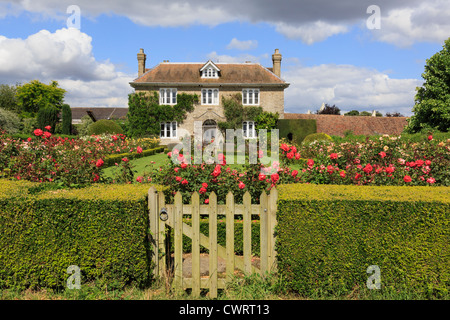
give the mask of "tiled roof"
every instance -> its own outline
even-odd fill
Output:
[[[407,117],[383,117],[361,116],[324,115],[310,114],[306,114],[284,113],[284,119],[316,119],[317,132],[322,132],[331,135],[344,136],[345,131],[350,130],[356,135],[373,135],[382,134],[397,135],[401,134],[404,128],[407,124]]]
[[[96,120],[105,119],[113,119],[111,118],[119,119],[126,116],[127,112],[128,112],[128,108],[100,108],[93,107],[89,108],[71,108],[72,114],[72,119],[81,119],[83,116],[88,115],[87,111],[91,111],[96,119]]]
[[[289,86],[290,85],[277,76],[270,70],[256,63],[214,63],[220,70],[220,74],[219,78],[201,78],[200,69],[206,64],[202,63],[175,63],[163,62],[149,70],[140,77],[134,80],[131,84],[137,85],[146,83],[171,84],[169,83],[190,84],[194,83],[203,84],[259,84]]]

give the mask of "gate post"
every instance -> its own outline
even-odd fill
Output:
[[[153,185],[148,191],[148,201],[149,219],[149,223],[151,235],[152,252],[153,272],[154,277],[162,275],[159,272],[160,268],[159,267],[159,224],[158,213],[159,209],[158,206],[158,202],[157,191]]]

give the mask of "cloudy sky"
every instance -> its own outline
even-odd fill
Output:
[[[133,92],[129,84],[137,75],[137,53],[142,47],[147,55],[147,67],[152,67],[164,60],[175,62],[205,62],[210,59],[216,62],[256,62],[268,67],[272,66],[271,55],[277,47],[283,56],[281,76],[292,85],[285,91],[285,112],[305,113],[309,110],[314,112],[324,103],[338,106],[343,112],[355,109],[361,111],[400,112],[405,115],[411,115],[416,86],[421,86],[425,60],[442,49],[443,41],[450,37],[450,0],[414,0],[278,0],[224,0],[172,0],[168,1],[144,0],[69,0],[36,0],[8,1],[0,0],[0,83],[10,84],[23,83],[36,79],[46,83],[56,79],[67,92],[66,100],[72,107],[106,106],[113,107],[127,107],[127,94]]]

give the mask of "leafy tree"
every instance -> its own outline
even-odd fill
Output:
[[[71,134],[72,124],[72,113],[69,105],[67,104],[63,104],[62,109],[62,134],[69,135]]]
[[[422,75],[424,82],[423,86],[416,88],[415,104],[412,110],[414,114],[409,120],[407,127],[405,128],[406,132],[413,133],[433,129],[445,132],[448,132],[450,128],[450,38],[446,40],[442,50],[434,55],[426,61],[425,69]]]
[[[358,116],[360,115],[358,110],[353,110],[351,111],[350,111],[344,114],[346,116]]]
[[[5,109],[1,108],[0,109],[0,131],[3,130],[7,132],[8,133],[13,134],[18,133],[20,125],[20,121],[18,117],[15,113]]]
[[[402,113],[396,112],[392,112],[394,113],[387,112],[386,115],[386,117],[404,117],[404,115],[400,114]]]
[[[11,111],[17,113],[19,113],[19,108],[16,96],[17,86],[9,85],[5,84],[1,84],[0,87],[0,108]]]
[[[323,109],[324,110],[320,110],[320,109],[315,113],[320,114],[329,114],[340,115],[340,109],[334,105],[332,106],[330,106],[327,104],[326,103]]]
[[[46,107],[48,105],[54,105],[59,111],[62,107],[66,90],[58,87],[58,81],[51,81],[49,85],[44,84],[37,80],[32,80],[31,82],[17,87],[17,91],[16,96],[20,112],[21,112],[23,116],[32,116],[36,115],[40,108]]]
[[[255,120],[256,122],[256,130],[263,129],[269,130],[277,128],[277,123],[279,118],[279,114],[277,113],[273,113],[265,111],[264,111],[258,115]]]

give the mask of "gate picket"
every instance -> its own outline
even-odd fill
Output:
[[[174,231],[174,277],[172,285],[177,291],[192,287],[192,296],[200,296],[201,288],[208,288],[210,298],[217,298],[219,288],[225,288],[225,283],[233,279],[235,268],[239,269],[246,274],[257,272],[263,275],[269,271],[276,271],[276,259],[274,231],[276,223],[277,198],[278,194],[274,187],[268,196],[265,192],[261,193],[259,205],[252,205],[250,193],[246,192],[243,198],[243,204],[235,204],[234,195],[228,191],[225,205],[217,205],[217,196],[213,191],[209,197],[209,205],[200,204],[200,197],[197,192],[193,193],[191,199],[191,204],[183,205],[182,193],[176,192],[174,199],[174,204],[166,204],[163,191],[158,193],[153,186],[149,189],[148,198],[149,218],[153,249],[154,274],[163,277],[167,276],[170,266],[165,259],[171,258],[170,245],[170,233],[166,233],[166,228],[171,227]],[[252,215],[259,215],[260,223],[260,269],[252,265]],[[192,240],[192,278],[183,278],[183,235],[189,236]],[[235,251],[235,215],[243,215],[243,256],[236,256]],[[200,245],[209,250],[209,279],[202,278],[200,272]],[[218,244],[217,223],[218,214],[225,215],[226,229],[226,248]],[[226,279],[218,279],[218,256],[226,260]],[[209,223],[209,237],[200,232],[200,215],[207,215]],[[192,216],[192,226],[183,222],[183,217],[186,213]],[[168,219],[164,221],[159,216],[161,208],[167,209]]]

